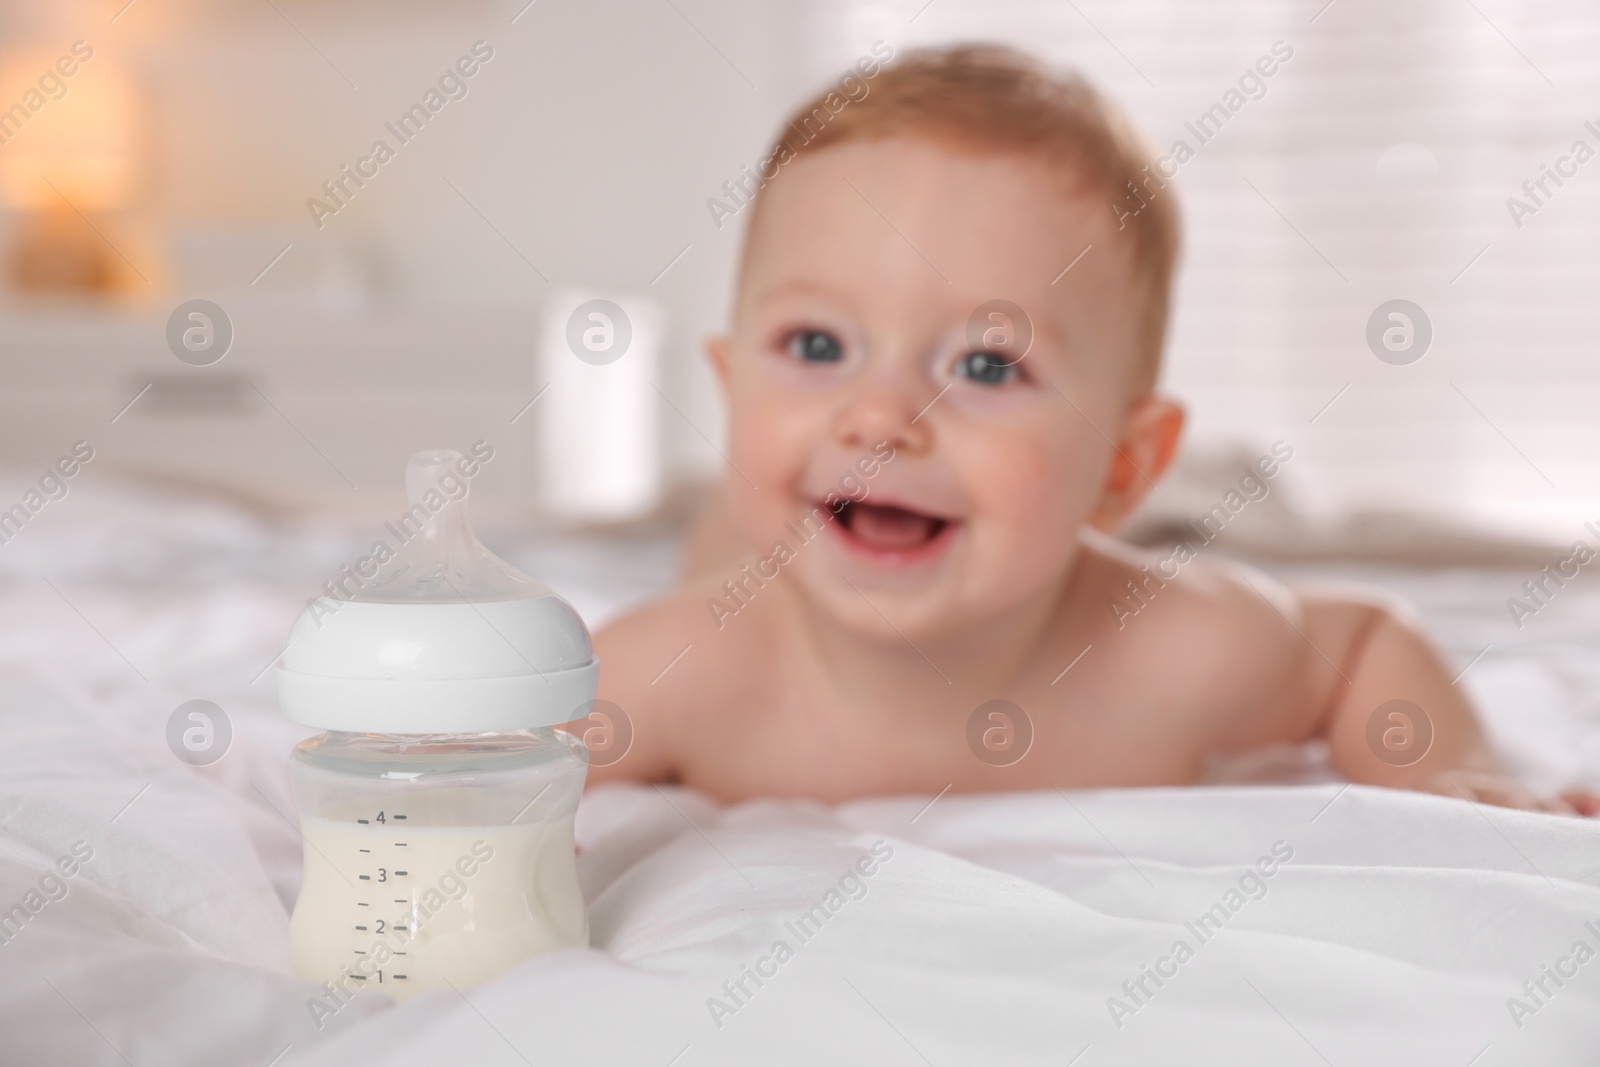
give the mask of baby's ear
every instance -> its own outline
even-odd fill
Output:
[[[1112,456],[1101,498],[1089,521],[1094,528],[1108,532],[1114,532],[1143,500],[1174,460],[1185,418],[1184,409],[1175,402],[1150,394],[1135,402],[1124,424],[1122,435]]]
[[[728,366],[730,339],[725,334],[708,337],[705,343],[707,356],[725,396],[728,389]]]

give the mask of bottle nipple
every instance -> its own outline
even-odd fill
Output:
[[[426,510],[429,493],[440,494],[436,510],[425,519],[419,536],[432,543],[467,540],[473,538],[466,521],[466,500],[470,485],[455,464],[464,459],[459,452],[448,450],[427,450],[416,453],[408,462],[405,473],[405,483],[410,514],[421,504]]]
[[[394,555],[380,566],[377,578],[352,599],[381,603],[452,603],[508,600],[550,595],[548,588],[494,555],[474,535],[466,518],[472,466],[461,453],[451,450],[426,450],[415,454],[408,463],[405,478],[409,507],[400,517],[386,524],[386,541]]]

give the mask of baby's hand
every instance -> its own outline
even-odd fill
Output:
[[[1600,813],[1600,793],[1589,790],[1573,790],[1562,794],[1562,798],[1577,814],[1587,817],[1592,817]]]
[[[1539,796],[1508,776],[1500,773],[1468,770],[1452,770],[1438,775],[1422,785],[1422,789],[1442,795],[1462,798],[1474,802],[1524,810],[1592,816],[1600,812],[1600,794],[1584,790],[1570,791],[1557,798]]]

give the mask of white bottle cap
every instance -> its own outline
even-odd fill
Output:
[[[344,586],[361,585],[349,599],[319,597],[297,618],[277,670],[280,707],[290,721],[325,730],[395,734],[497,732],[555,725],[583,717],[596,692],[598,666],[586,627],[573,608],[548,588],[489,552],[473,535],[465,519],[468,478],[476,463],[451,450],[418,452],[407,465],[406,482],[411,507],[400,520],[387,524],[385,542],[391,554],[371,578],[359,573]]]

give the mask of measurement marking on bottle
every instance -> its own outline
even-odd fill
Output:
[[[397,820],[407,820],[407,815],[397,814],[392,817]]]
[[[363,907],[367,907],[370,905],[366,902],[357,902],[357,905]]]
[[[408,872],[405,870],[397,870],[394,872],[397,877],[407,876]]]
[[[370,880],[370,876],[364,874],[358,876],[360,880]]]
[[[395,898],[393,902],[400,904],[405,904],[409,902],[404,898]]]
[[[406,847],[407,843],[402,841],[400,842],[395,842],[396,847]]]
[[[357,819],[358,823],[362,825],[369,825],[369,820],[365,819]]]
[[[366,955],[367,953],[363,950],[353,950],[354,954],[361,955]]]
[[[358,850],[359,852],[364,853],[370,853],[371,850],[363,848]]]
[[[352,974],[348,976],[355,980],[363,982],[367,980],[366,976]]]
[[[392,976],[397,980],[406,980],[408,976],[404,974],[396,974]]]
[[[355,925],[355,930],[365,932],[369,928],[365,925]]]
[[[396,925],[393,929],[397,931],[404,932],[408,930],[408,927]]]

